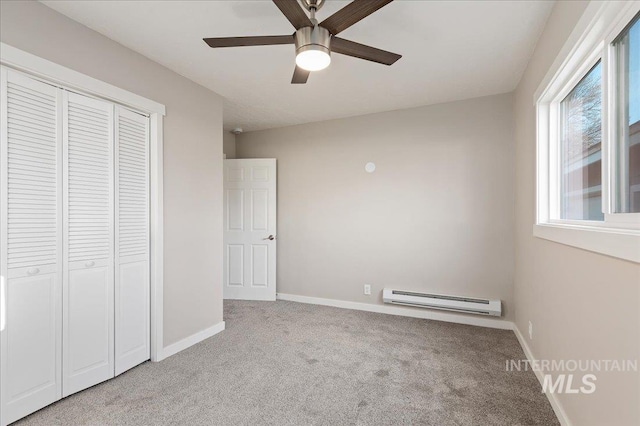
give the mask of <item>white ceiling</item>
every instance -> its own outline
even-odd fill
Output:
[[[402,58],[390,67],[337,54],[333,54],[330,68],[311,74],[307,85],[290,85],[294,65],[294,46],[289,45],[211,49],[202,41],[203,37],[292,34],[294,29],[272,1],[232,1],[42,1],[48,6],[225,97],[225,130],[240,126],[249,131],[438,103],[508,92],[516,87],[553,5],[553,1],[431,1],[397,0],[341,33],[341,37],[401,54]],[[349,2],[329,0],[317,16],[320,21]]]

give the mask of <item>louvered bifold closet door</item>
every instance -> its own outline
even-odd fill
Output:
[[[12,422],[61,398],[61,344],[62,218],[61,189],[62,163],[61,135],[62,131],[60,111],[61,91],[53,86],[34,80],[22,74],[1,68],[1,100],[0,205],[1,289],[0,336],[2,343],[0,376],[2,381],[0,413],[4,424]]]
[[[64,249],[65,269],[63,287],[63,397],[114,377],[114,242],[113,123],[114,106],[110,103],[65,91],[64,114],[64,235]]]
[[[149,232],[149,118],[121,107],[116,107],[116,296],[115,326],[116,330],[116,350],[115,371],[117,375],[150,358],[150,324],[149,303],[150,295]]]

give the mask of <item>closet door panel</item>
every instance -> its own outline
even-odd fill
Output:
[[[66,160],[64,173],[65,193],[64,224],[65,235],[64,248],[65,268],[63,291],[63,397],[99,383],[114,376],[114,309],[113,240],[114,236],[113,215],[113,104],[72,93],[67,93],[64,105],[64,156]]]
[[[122,372],[148,359],[147,342],[149,335],[147,330],[148,314],[145,302],[149,296],[145,283],[149,281],[149,273],[146,261],[134,261],[120,264],[118,282],[119,280],[119,318],[121,326],[118,330],[117,340],[119,345],[120,362],[118,366],[117,375]],[[137,326],[131,327],[124,327],[123,324],[132,324]],[[126,363],[128,358],[130,362]]]
[[[9,279],[6,291],[7,297],[7,326],[5,344],[8,350],[3,356],[3,363],[6,363],[6,369],[3,373],[6,394],[2,393],[8,404],[2,409],[7,411],[6,422],[11,422],[60,399],[59,354],[59,300],[59,284],[55,274],[38,274],[33,276]]]
[[[67,344],[65,354],[69,354],[65,364],[64,396],[68,395],[96,384],[113,376],[112,372],[111,347],[109,336],[111,327],[109,321],[112,316],[110,311],[111,307],[108,302],[112,297],[113,287],[110,281],[111,274],[109,266],[69,269],[66,297],[67,327],[64,331],[67,336]]]
[[[27,77],[22,74],[2,68],[0,72],[2,89],[0,161],[0,283],[1,299],[0,326],[1,351],[0,374],[2,381],[0,414],[2,423],[10,423],[61,398],[61,289],[62,273],[61,220],[62,132],[60,108],[62,94],[59,89]]]
[[[149,305],[150,294],[149,259],[149,219],[148,148],[149,132],[148,117],[130,111],[123,108],[116,108],[116,292],[116,350],[115,373],[119,374],[150,358],[150,328]]]

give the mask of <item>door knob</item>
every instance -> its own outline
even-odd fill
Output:
[[[273,235],[269,235],[267,238],[263,238],[263,240],[274,240],[277,238]]]

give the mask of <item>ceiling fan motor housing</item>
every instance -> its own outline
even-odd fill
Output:
[[[295,34],[295,42],[296,54],[299,54],[307,50],[320,50],[330,55],[330,46],[331,34],[324,28],[316,25],[313,27],[303,27],[297,30]]]

